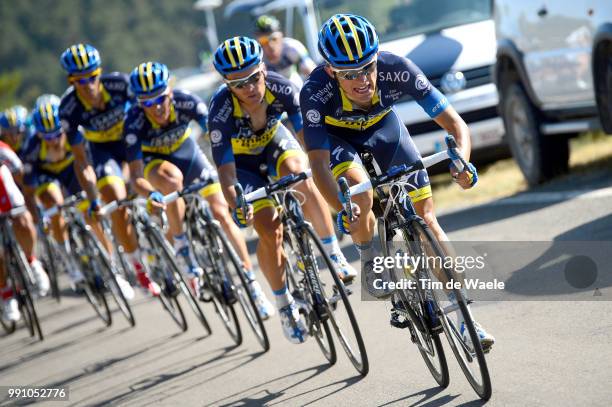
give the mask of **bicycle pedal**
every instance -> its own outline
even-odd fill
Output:
[[[409,320],[405,319],[402,321],[399,320],[400,315],[396,312],[392,312],[390,320],[390,325],[396,328],[403,329],[407,328],[410,324]]]

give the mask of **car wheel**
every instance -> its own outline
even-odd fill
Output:
[[[550,136],[543,135],[540,130],[539,113],[531,103],[522,87],[516,83],[511,83],[503,93],[502,104],[502,117],[504,121],[507,137],[512,153],[529,185],[533,186],[541,183],[568,170],[569,146],[567,136],[554,135]]]

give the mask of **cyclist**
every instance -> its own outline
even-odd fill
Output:
[[[62,187],[70,194],[75,194],[81,191],[79,180],[73,166],[74,156],[66,135],[61,126],[59,115],[59,104],[60,100],[56,95],[43,100],[33,111],[32,119],[36,133],[29,141],[23,153],[25,164],[24,189],[26,202],[32,213],[36,213],[36,199],[40,200],[43,206],[47,208],[63,203],[63,196]],[[64,218],[60,213],[51,218],[51,227],[54,238],[69,259],[70,247],[67,237]],[[72,267],[67,271],[72,283],[75,288],[83,281],[84,277],[78,268]],[[133,291],[127,282],[118,276],[119,283],[126,296],[133,297]],[[105,239],[98,223],[91,223],[94,230],[100,239]],[[83,138],[79,131],[74,139],[78,141]]]
[[[307,168],[306,157],[295,137],[280,121],[282,115],[286,112],[295,132],[301,137],[302,121],[297,102],[298,88],[288,80],[275,72],[267,72],[262,62],[263,52],[258,42],[247,37],[234,37],[223,42],[214,53],[214,66],[226,81],[212,97],[209,126],[213,157],[218,170],[223,192],[232,209],[235,221],[242,227],[253,222],[260,239],[257,248],[258,261],[274,293],[285,336],[294,343],[304,342],[306,330],[299,316],[299,310],[286,285],[284,273],[285,258],[282,249],[282,225],[272,201],[268,199],[256,201],[248,214],[243,214],[241,209],[235,207],[236,194],[233,186],[238,179],[247,192],[267,184],[267,178],[259,172],[262,165],[267,168],[266,174],[274,178],[293,173],[300,173]],[[316,190],[311,180],[295,187],[305,195],[304,213],[313,223],[343,279],[350,280],[357,274],[348,263],[340,250],[324,200]]]
[[[367,176],[360,162],[359,152],[370,151],[383,172],[392,166],[418,161],[420,156],[405,126],[393,107],[394,103],[404,96],[412,96],[435,122],[455,137],[461,154],[469,161],[471,145],[469,129],[444,96],[428,82],[427,78],[413,62],[401,56],[378,50],[378,38],[374,26],[363,17],[349,14],[336,14],[326,21],[320,30],[318,47],[326,63],[315,69],[301,91],[300,99],[304,121],[304,136],[316,184],[329,204],[340,212],[341,221],[348,223],[339,198],[336,179],[343,175],[351,185],[365,181]],[[375,218],[371,210],[373,196],[371,192],[354,196],[358,218],[349,226],[351,235],[360,253],[368,290],[374,297],[383,298],[391,296],[391,291],[374,288],[373,281],[379,277],[374,274],[372,260],[376,254],[372,246]],[[437,221],[427,172],[423,169],[408,179],[411,186],[409,195],[419,216],[423,218],[439,241],[446,242],[449,240]],[[472,188],[475,181],[467,170],[459,174],[452,166],[450,172],[457,183],[464,189]],[[494,338],[481,327],[476,325],[484,349],[493,345]],[[466,332],[463,321],[458,321],[462,333]]]
[[[12,223],[16,238],[22,248],[31,267],[39,295],[43,296],[48,293],[50,285],[49,279],[42,265],[35,255],[36,237],[36,232],[31,214],[24,207],[24,211],[12,217]],[[22,172],[24,166],[13,150],[6,143],[0,142],[0,213],[25,205],[25,201],[22,193],[16,185],[12,174]],[[11,289],[6,286],[6,278],[3,268],[0,273],[0,295],[4,303],[5,320],[18,320],[20,315]]]
[[[137,66],[130,75],[130,83],[138,99],[138,104],[133,106],[129,111],[125,126],[125,138],[128,148],[127,155],[136,190],[147,197],[152,206],[161,207],[161,194],[168,194],[177,191],[199,179],[217,178],[217,174],[191,134],[190,122],[195,121],[206,131],[207,107],[200,98],[187,92],[171,88],[169,84],[169,74],[166,65],[156,62],[147,62]],[[272,315],[273,309],[254,277],[245,241],[237,227],[232,222],[227,205],[221,193],[219,183],[215,182],[204,189],[201,193],[209,203],[214,217],[218,220],[240,256],[250,282],[250,292],[258,306],[258,310],[263,319]],[[183,199],[179,199],[167,206],[168,220],[176,251],[185,262],[192,286],[198,295],[199,279],[202,274],[202,270],[197,263],[191,250],[184,230],[182,220],[184,216],[185,204]]]
[[[280,29],[280,23],[274,16],[262,15],[256,20],[255,29],[255,37],[262,47],[264,55],[263,60],[268,70],[277,72],[293,82],[299,87],[303,84],[302,78],[308,76],[316,66],[314,62],[310,57],[304,45],[296,39],[285,37]]]
[[[29,122],[28,113],[27,109],[20,105],[16,105],[0,113],[0,140],[9,145],[14,152],[20,157],[22,150],[32,133]],[[21,183],[21,179],[23,175],[20,169],[18,172],[13,174],[13,176],[18,183]]]
[[[68,74],[68,80],[71,85],[62,98],[60,109],[60,116],[74,155],[75,170],[90,201],[90,212],[97,212],[100,205],[96,186],[105,202],[126,198],[127,192],[123,177],[122,164],[126,161],[125,148],[122,138],[125,115],[133,101],[127,75],[115,72],[102,75],[101,60],[98,50],[87,44],[76,44],[66,49],[62,54],[60,60],[62,66]],[[160,295],[160,288],[155,282],[151,281],[144,267],[136,236],[132,225],[129,221],[126,208],[121,208],[111,214],[113,232],[124,249],[127,257],[133,266],[140,285],[154,296]],[[89,143],[91,163],[87,155],[85,140]],[[79,126],[83,131],[84,139],[79,137]]]

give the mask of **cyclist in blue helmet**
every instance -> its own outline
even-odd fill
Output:
[[[158,62],[147,62],[136,66],[130,76],[130,82],[138,101],[129,111],[124,129],[131,174],[138,192],[148,197],[150,204],[159,208],[161,195],[179,191],[199,178],[203,180],[209,177],[217,180],[217,174],[200,148],[191,132],[190,122],[195,120],[206,133],[208,112],[204,102],[196,95],[177,89],[172,89],[169,83],[169,74],[166,66]],[[252,275],[252,267],[245,240],[236,225],[232,222],[227,205],[221,193],[219,184],[216,182],[203,190],[202,194],[209,203],[214,217],[218,220],[240,256],[247,271]],[[183,198],[168,205],[168,220],[177,254],[183,259],[194,290],[198,294],[202,270],[198,264],[189,246],[183,226],[184,208]],[[260,311],[263,318],[269,317],[266,306],[268,302],[261,290],[252,290],[250,290],[256,302],[261,305]],[[254,280],[252,287],[258,284]]]
[[[379,40],[375,28],[365,17],[349,14],[336,14],[327,20],[319,31],[318,48],[326,63],[315,69],[301,91],[300,99],[304,122],[304,137],[317,185],[329,204],[340,212],[340,222],[348,223],[339,198],[336,180],[342,176],[352,185],[368,179],[358,153],[369,151],[383,172],[396,165],[413,163],[420,159],[420,155],[405,126],[394,108],[394,104],[403,97],[412,97],[436,123],[455,138],[462,156],[469,160],[471,147],[469,129],[442,93],[432,86],[420,69],[407,58],[379,50]],[[355,195],[357,218],[349,227],[351,236],[360,253],[368,292],[376,298],[390,298],[392,291],[373,287],[375,282],[382,276],[373,272],[373,260],[377,253],[372,247],[375,219],[372,209],[372,192]],[[409,195],[419,216],[423,218],[439,241],[449,242],[437,220],[427,172],[422,170],[410,177]],[[452,166],[450,172],[457,183],[464,189],[472,188],[476,180],[468,171],[458,173]],[[494,338],[479,326],[480,337],[484,350],[492,346]],[[458,321],[463,331],[463,321]]]
[[[74,155],[76,174],[91,203],[91,213],[97,213],[100,206],[99,194],[105,202],[125,198],[127,194],[125,170],[128,169],[124,142],[122,138],[126,112],[134,101],[127,75],[117,72],[102,74],[100,53],[93,46],[86,44],[76,44],[67,48],[60,57],[61,64],[68,76],[70,86],[62,97],[60,108],[60,116]],[[142,288],[153,296],[159,295],[160,291],[159,286],[149,278],[132,224],[129,221],[127,208],[121,208],[111,214],[112,229],[134,270],[138,281]],[[79,128],[83,130],[83,138],[78,138]],[[91,161],[86,151],[86,145],[89,146]]]
[[[276,178],[291,173],[299,173],[307,168],[306,157],[295,135],[301,138],[302,122],[298,102],[298,88],[287,79],[274,72],[267,72],[262,61],[262,50],[259,42],[247,37],[233,37],[220,44],[214,55],[214,63],[217,70],[223,77],[225,84],[218,89],[211,101],[211,110],[208,122],[214,162],[218,169],[223,192],[233,211],[234,220],[242,227],[252,223],[259,235],[257,250],[258,262],[274,293],[285,336],[293,343],[304,342],[307,332],[295,301],[285,284],[284,269],[285,257],[277,237],[282,231],[282,226],[271,199],[257,200],[248,214],[243,214],[240,208],[236,208],[234,184],[238,180],[248,192],[268,183],[268,176]],[[305,195],[304,212],[314,226],[341,275],[348,283],[356,274],[344,257],[339,247],[325,203],[309,179],[295,187]],[[287,114],[293,133],[281,122],[282,114]],[[263,165],[267,170],[267,176],[261,174],[260,169]]]
[[[17,155],[20,155],[23,148],[29,138],[32,134],[31,126],[30,126],[27,109],[20,105],[16,105],[0,113],[0,140],[9,145]]]

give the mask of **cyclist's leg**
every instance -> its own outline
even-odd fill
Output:
[[[356,276],[356,272],[347,262],[339,246],[332,221],[329,215],[329,209],[323,197],[314,184],[312,178],[296,185],[295,189],[304,194],[305,200],[302,206],[306,219],[312,222],[313,226],[323,243],[327,253],[335,264],[341,278],[351,280]],[[302,172],[308,167],[306,156],[297,141],[284,126],[280,125],[274,138],[266,148],[269,172],[276,177],[280,177],[290,174],[296,174]]]
[[[91,143],[91,147],[92,162],[96,173],[97,181],[97,187],[103,200],[106,202],[125,198],[127,194],[121,166],[122,158],[124,154],[123,143],[112,142],[101,145]],[[138,250],[138,244],[135,232],[133,226],[129,220],[127,208],[123,207],[118,209],[111,214],[111,220],[113,233],[117,238],[136,269],[142,269],[142,264],[140,254]],[[105,236],[101,240],[109,253],[112,253],[112,244]],[[103,236],[102,230],[98,222],[94,221],[89,224],[96,224],[95,228],[99,237]]]
[[[208,201],[214,218],[218,220],[226,234],[230,240],[247,271],[252,277],[252,265],[244,237],[237,226],[231,218],[227,203],[221,192],[220,183],[216,182],[204,189],[201,193],[204,198]],[[170,161],[176,165],[184,173],[184,184],[188,185],[192,183],[197,179],[206,179],[210,177],[216,180],[219,180],[216,171],[194,140],[190,138],[185,141],[178,150],[173,153],[170,157]]]

